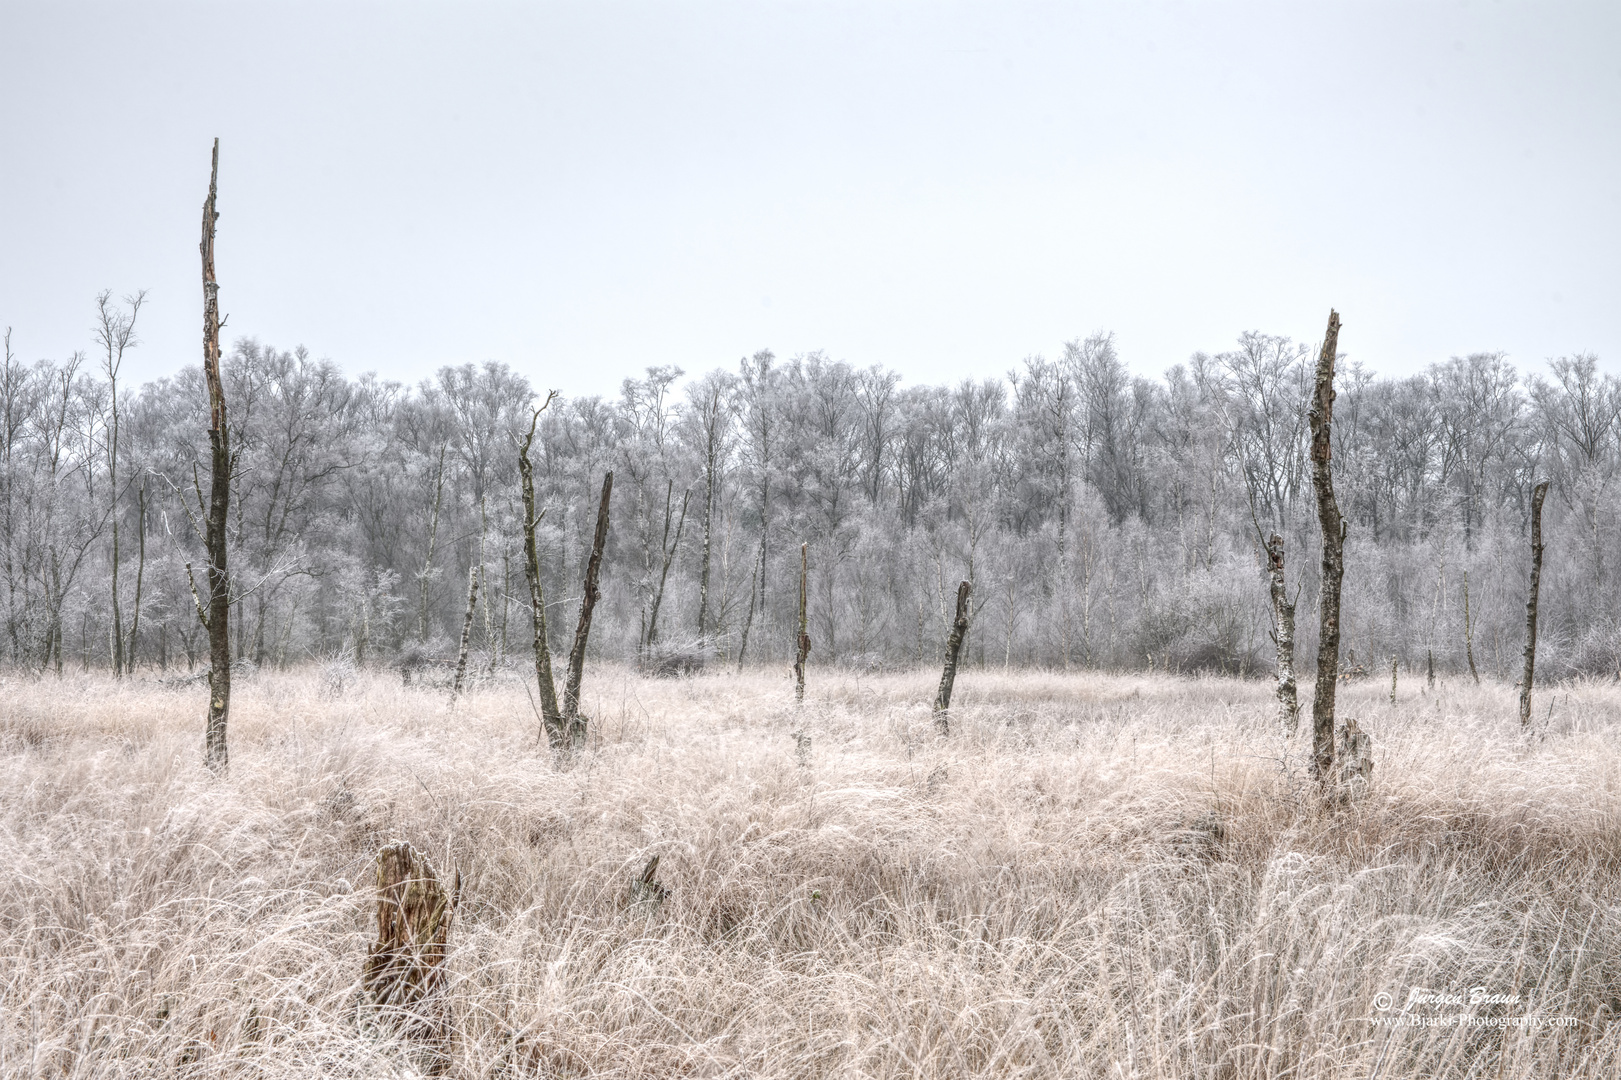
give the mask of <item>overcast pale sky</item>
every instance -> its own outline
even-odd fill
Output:
[[[1114,329],[1124,359],[1145,374],[1229,344],[1245,328],[1316,340],[1331,304],[1343,313],[1342,349],[1380,372],[1406,372],[1454,354],[1501,348],[1523,367],[1586,349],[1621,371],[1621,3],[1077,3],[21,4],[0,0],[0,320],[27,361],[88,347],[95,292],[151,290],[130,372],[141,379],[196,362],[200,354],[199,226],[211,138],[221,137],[218,261],[227,332],[332,357],[347,370],[415,381],[443,363],[497,358],[568,394],[607,392],[652,362],[702,371],[763,347],[897,367],[911,383],[994,374],[1096,329]]]

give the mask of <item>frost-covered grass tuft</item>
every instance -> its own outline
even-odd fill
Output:
[[[235,689],[229,777],[216,780],[201,766],[203,690],[142,680],[8,678],[0,688],[0,1075],[8,1077],[388,1077],[412,1075],[409,1057],[353,1021],[354,992],[372,929],[372,854],[389,839],[408,839],[466,882],[450,943],[457,1076],[750,1077],[1605,1077],[1621,1073],[1621,687],[1591,683],[1538,690],[1539,735],[1520,739],[1513,690],[1450,680],[1429,694],[1405,683],[1395,708],[1378,681],[1343,688],[1340,705],[1374,736],[1374,785],[1355,807],[1323,812],[1305,779],[1303,749],[1278,735],[1265,682],[962,671],[949,741],[936,740],[929,712],[936,672],[870,676],[813,670],[803,719],[783,672],[647,680],[616,669],[588,675],[593,747],[569,772],[553,768],[521,682],[497,677],[452,708],[442,691],[401,687],[398,674],[346,673],[341,685],[317,671],[250,676]],[[1419,987],[1466,994],[1474,986],[1521,997],[1520,1005],[1411,1006],[1408,1016],[1575,1017],[1575,1027],[1379,1026]],[[667,897],[634,903],[630,885],[654,853]],[[813,737],[802,767],[793,732]]]

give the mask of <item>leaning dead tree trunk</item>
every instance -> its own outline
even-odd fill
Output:
[[[1270,571],[1270,591],[1274,615],[1277,664],[1277,694],[1281,726],[1291,735],[1298,727],[1298,706],[1296,680],[1294,669],[1294,629],[1295,605],[1288,600],[1285,584],[1285,554],[1284,541],[1281,535],[1272,533],[1266,545]]]
[[[227,566],[227,530],[233,457],[230,451],[225,399],[221,374],[220,318],[214,261],[218,152],[218,138],[214,139],[210,184],[202,215],[202,237],[200,245],[204,299],[203,366],[210,407],[210,490],[205,519],[205,548],[208,559],[206,578],[208,597],[206,615],[199,601],[198,612],[209,638],[209,698],[204,757],[211,768],[222,771],[228,764],[227,733],[231,687],[231,663],[229,625],[231,584]]]
[[[1323,547],[1321,572],[1320,631],[1313,713],[1312,775],[1322,784],[1328,784],[1334,756],[1335,697],[1337,689],[1341,585],[1343,574],[1343,550],[1346,528],[1334,494],[1331,463],[1332,408],[1335,395],[1333,381],[1340,322],[1337,312],[1331,310],[1322,349],[1316,366],[1314,390],[1308,416],[1311,434],[1310,457]]]
[[[459,697],[463,690],[479,583],[478,566],[476,561],[470,563],[467,601],[454,678],[452,696]]]
[[[448,1068],[451,1030],[444,990],[448,934],[461,888],[459,871],[448,894],[427,858],[408,843],[396,842],[382,849],[377,855],[377,940],[370,948],[362,971],[362,990],[375,1018],[414,1046],[420,1065],[433,1076]]]
[[[1519,704],[1522,729],[1528,728],[1530,724],[1535,663],[1540,576],[1543,556],[1542,527],[1542,509],[1550,481],[1544,480],[1534,486],[1532,501],[1531,532],[1531,571],[1527,610],[1527,628],[1524,652],[1524,668]]]
[[[958,588],[954,621],[946,645],[944,666],[933,711],[936,728],[942,735],[949,734],[949,710],[961,646],[969,628],[969,600],[972,588],[968,581],[961,581]]]
[[[811,647],[811,643],[808,633],[807,602],[807,581],[808,573],[807,544],[802,543],[801,558],[801,577],[799,585],[798,610],[798,633],[796,647],[796,661],[794,667],[796,683],[796,704],[803,704],[805,689],[805,666]]]
[[[529,455],[539,416],[550,404],[557,394],[552,390],[540,408],[533,412],[530,428],[520,446],[518,456],[524,512],[524,556],[532,619],[534,661],[540,701],[543,732],[549,746],[559,750],[566,744],[564,723],[559,709],[550,653],[545,601],[539,563],[536,528],[544,512],[536,514],[532,464]]]
[[[598,584],[601,564],[609,526],[609,511],[613,474],[610,470],[605,476],[601,493],[592,549],[587,566],[576,633],[571,651],[562,706],[565,746],[571,750],[585,742],[588,718],[579,714],[579,696],[588,637],[595,605],[600,595]]]
[[[642,649],[644,654],[653,646],[657,638],[657,625],[670,567],[679,547],[691,494],[689,488],[684,494],[675,531],[674,543],[670,543],[670,528],[672,517],[673,480],[667,482],[667,491],[663,538],[661,542],[662,566],[657,586],[651,598],[650,609],[647,614]]]

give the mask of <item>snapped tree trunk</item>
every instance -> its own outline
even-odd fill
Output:
[[[378,934],[362,967],[362,990],[375,1018],[414,1046],[419,1064],[434,1076],[448,1068],[451,1030],[445,994],[445,963],[449,930],[462,886],[459,871],[448,894],[425,855],[407,843],[397,841],[378,852],[376,873]]]
[[[801,578],[799,586],[798,611],[798,633],[796,645],[796,661],[794,667],[796,686],[795,696],[797,704],[803,704],[805,689],[805,664],[812,645],[808,634],[807,595],[808,560],[807,555],[808,545],[802,542],[801,561]]]
[[[565,726],[559,708],[550,653],[545,601],[539,562],[536,528],[542,514],[537,514],[533,480],[533,469],[529,453],[539,416],[549,405],[555,396],[553,391],[542,406],[533,413],[530,429],[519,447],[519,464],[524,515],[524,547],[525,569],[532,615],[533,655],[541,708],[543,733],[550,747],[558,749],[565,745]]]
[[[601,493],[592,548],[586,571],[576,632],[570,654],[567,679],[563,699],[564,745],[571,750],[583,744],[586,736],[588,719],[579,714],[580,689],[588,638],[595,605],[600,595],[598,583],[603,554],[609,527],[609,513],[613,474],[610,470],[605,476]]]
[[[231,584],[227,564],[227,530],[233,460],[229,444],[225,398],[221,374],[220,319],[214,263],[218,152],[218,138],[214,139],[209,190],[203,209],[201,251],[204,300],[203,366],[210,406],[210,491],[205,520],[205,548],[208,559],[206,578],[208,593],[207,613],[204,624],[209,636],[210,668],[205,760],[216,772],[228,766],[227,733],[231,687],[231,663],[229,625]]]
[[[961,646],[969,628],[969,600],[972,588],[968,581],[961,581],[958,588],[954,620],[946,644],[944,666],[933,711],[936,727],[942,735],[949,734],[949,710]]]
[[[1328,784],[1334,756],[1335,711],[1340,633],[1340,600],[1343,571],[1343,550],[1346,528],[1334,494],[1331,463],[1331,433],[1334,392],[1333,381],[1340,321],[1337,312],[1331,310],[1322,349],[1316,366],[1314,390],[1308,416],[1311,435],[1312,477],[1322,535],[1322,550],[1319,642],[1313,712],[1312,775],[1322,784]]]
[[[1522,729],[1530,726],[1536,649],[1539,590],[1543,552],[1542,531],[1542,509],[1550,481],[1544,480],[1536,484],[1533,491],[1531,525],[1531,569],[1527,611],[1526,643],[1524,649],[1524,668],[1519,704]]]
[[[459,697],[463,690],[479,584],[478,565],[475,561],[470,563],[467,600],[452,691],[453,697]]]
[[[1285,584],[1285,543],[1281,535],[1272,533],[1267,543],[1270,573],[1270,592],[1274,614],[1277,667],[1277,681],[1276,692],[1279,704],[1280,723],[1288,733],[1293,734],[1298,727],[1298,706],[1296,681],[1294,669],[1294,629],[1295,605],[1288,600]]]

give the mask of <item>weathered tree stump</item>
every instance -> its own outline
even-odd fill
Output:
[[[1347,718],[1337,731],[1336,761],[1338,786],[1342,797],[1357,796],[1367,789],[1374,766],[1371,736],[1362,730],[1353,718]]]
[[[395,842],[383,848],[377,855],[377,908],[378,936],[364,963],[361,988],[377,1022],[391,1029],[413,1046],[420,1063],[432,1076],[448,1068],[451,1033],[445,991],[447,939],[461,887],[459,871],[448,894],[425,855],[406,842]]]

